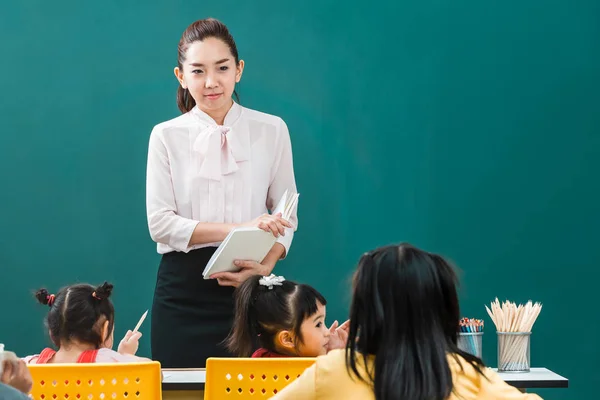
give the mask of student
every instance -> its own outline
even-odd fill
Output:
[[[270,276],[252,276],[235,290],[235,315],[233,328],[226,341],[228,349],[234,354],[243,357],[312,357],[326,354],[330,349],[343,348],[346,346],[348,322],[338,327],[337,321],[328,329],[325,324],[326,312],[326,300],[320,293],[310,286],[287,281],[283,277],[271,274]]]
[[[150,234],[162,256],[158,271],[152,310],[151,346],[153,359],[160,361],[163,367],[203,367],[207,357],[228,356],[221,344],[230,330],[233,319],[233,290],[250,275],[269,275],[278,261],[288,254],[297,222],[295,209],[289,221],[282,219],[280,214],[270,215],[285,191],[296,192],[290,137],[287,126],[281,118],[243,107],[234,101],[236,84],[241,80],[244,67],[232,35],[223,23],[213,18],[193,22],[183,33],[179,42],[177,65],[174,70],[178,82],[177,103],[182,115],[155,126],[150,135],[147,168],[147,216]],[[258,227],[275,235],[277,241],[262,262],[239,260],[240,272],[215,274],[208,280],[203,279],[202,272],[218,246],[232,229],[241,226]]]
[[[44,349],[40,354],[29,356],[23,359],[29,364],[68,363],[100,363],[123,362],[141,362],[150,360],[135,356],[142,333],[129,331],[121,341],[118,348],[118,352],[112,351],[115,318],[113,304],[109,298],[114,286],[106,282],[97,287],[86,284],[76,284],[61,289],[56,295],[48,293],[47,289],[40,289],[36,294],[37,301],[50,308],[45,323],[51,340],[59,351],[48,348]]]
[[[407,244],[381,247],[362,256],[354,277],[349,334],[346,349],[333,351],[320,358],[296,380],[276,395],[273,399],[386,399],[437,400],[480,399],[484,400],[539,399],[536,394],[525,394],[507,384],[495,373],[484,366],[481,360],[457,348],[457,334],[460,316],[455,274],[449,264],[439,255],[428,253]]]

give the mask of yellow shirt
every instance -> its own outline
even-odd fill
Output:
[[[345,350],[334,350],[323,356],[318,357],[315,364],[307,369],[300,377],[272,398],[277,400],[294,399],[357,399],[364,400],[375,399],[372,388],[354,376],[351,377],[347,371],[345,361]],[[452,373],[454,385],[453,392],[448,400],[470,400],[475,399],[488,400],[533,400],[542,398],[534,394],[522,393],[517,389],[507,384],[492,370],[484,369],[488,379],[480,374],[467,362],[459,357],[463,368],[462,372],[459,364],[453,357],[448,356],[449,363]],[[363,364],[358,360],[357,367],[362,376],[366,376]]]

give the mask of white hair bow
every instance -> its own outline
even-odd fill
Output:
[[[266,286],[270,289],[272,289],[274,285],[278,286],[282,286],[282,281],[283,283],[286,279],[282,276],[277,276],[273,274],[269,275],[271,276],[264,276],[259,280],[259,284],[263,286]]]

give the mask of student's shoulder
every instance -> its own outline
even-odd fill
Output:
[[[98,350],[96,359],[96,363],[116,363],[123,362],[121,363],[138,362],[146,362],[151,360],[140,357],[134,356],[136,355],[123,354],[108,348],[102,348]]]
[[[362,380],[353,375],[349,370],[346,363],[346,353],[345,349],[331,350],[327,355],[323,356],[317,357],[315,368],[315,385],[318,398],[374,399],[371,386]],[[358,355],[356,361],[357,370],[360,376],[366,379],[367,375],[364,366],[362,355]],[[367,362],[371,362],[369,357]]]
[[[318,374],[323,377],[328,376],[332,378],[346,379],[349,375],[349,371],[347,361],[347,356],[346,349],[336,349],[328,352],[327,355],[317,357],[316,366],[317,366]],[[365,359],[361,353],[355,353],[355,363],[358,373],[362,376],[366,376],[367,368],[371,368],[374,361],[374,356],[370,355]]]
[[[39,354],[34,354],[36,355],[31,355],[24,357],[20,358],[27,364],[37,364],[37,361],[39,357]]]
[[[321,372],[329,371],[330,372],[338,371],[343,368],[345,368],[346,362],[346,354],[345,349],[338,349],[329,351],[326,355],[317,357],[316,361],[317,367]]]

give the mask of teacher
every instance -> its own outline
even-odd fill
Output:
[[[297,222],[295,209],[289,221],[269,214],[286,190],[296,192],[290,137],[286,124],[281,118],[242,107],[234,101],[236,83],[240,82],[244,68],[244,61],[240,60],[234,39],[224,24],[214,18],[193,22],[183,33],[178,46],[178,64],[174,71],[178,81],[177,104],[183,115],[155,126],[150,135],[147,170],[147,215],[150,234],[162,256],[159,267],[152,308],[151,341],[152,358],[161,362],[163,367],[204,367],[207,357],[223,357],[229,355],[222,344],[231,327],[234,312],[233,293],[235,287],[252,275],[269,275],[278,261],[285,257],[290,247]],[[240,272],[215,274],[212,279],[204,280],[202,272],[218,246],[233,228],[241,226],[258,227],[275,235],[278,240],[262,262],[239,261]]]

